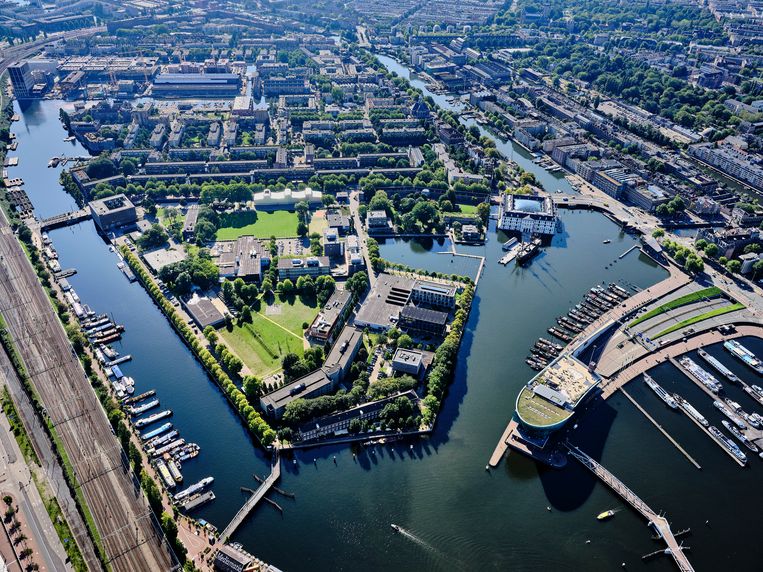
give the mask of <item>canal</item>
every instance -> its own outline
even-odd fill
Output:
[[[640,566],[640,556],[662,546],[652,541],[645,523],[625,507],[609,523],[596,522],[596,513],[624,505],[573,462],[561,471],[549,470],[515,454],[490,473],[483,469],[513,410],[517,392],[533,374],[523,361],[532,342],[594,284],[613,281],[644,288],[664,278],[667,273],[635,250],[618,260],[636,241],[603,216],[587,211],[562,211],[563,230],[527,268],[500,267],[501,241],[494,233],[483,247],[457,247],[458,251],[487,257],[486,266],[469,319],[452,384],[433,435],[424,441],[375,448],[375,452],[327,447],[296,454],[297,464],[286,463],[280,487],[297,495],[294,500],[277,498],[284,515],[263,504],[234,537],[258,556],[288,571],[419,569],[423,570],[611,570],[625,561],[630,567]],[[667,410],[640,382],[631,383],[633,395],[701,462],[703,471],[696,471],[621,395],[590,409],[570,437],[628,483],[652,508],[665,510],[676,528],[693,528],[687,542],[697,569],[757,569],[761,550],[757,539],[761,526],[760,460],[751,458],[751,468],[742,471],[686,419]],[[108,312],[127,328],[119,350],[135,358],[122,369],[136,379],[137,391],[155,388],[163,406],[175,410],[173,421],[185,439],[201,444],[200,456],[183,467],[187,483],[212,474],[218,499],[197,514],[222,528],[244,501],[239,486],[255,487],[252,473],[265,474],[268,465],[233,412],[139,285],[128,283],[116,267],[116,258],[88,222],[51,233],[64,266],[79,269],[71,281],[83,300],[98,312]],[[41,217],[68,210],[73,204],[57,184],[58,170],[44,168],[65,136],[57,120],[59,102],[40,102],[20,112],[23,121],[13,125],[19,136],[20,165],[10,172],[27,180],[26,190]],[[435,254],[449,244],[400,242],[383,245],[384,255],[412,266],[435,269],[451,256]],[[708,399],[668,364],[653,373],[668,389],[679,391],[715,423],[721,422]],[[710,350],[749,381],[753,376],[721,350]],[[649,565],[652,570],[672,570],[672,563],[664,558]],[[749,411],[757,410],[744,394],[736,399]],[[394,534],[389,524],[399,524],[407,534]],[[749,344],[754,351],[763,352],[763,343]]]
[[[519,144],[512,140],[502,138],[489,129],[472,118],[459,117],[459,121],[467,127],[477,126],[481,135],[488,137],[495,142],[497,150],[501,152],[504,157],[516,163],[526,171],[533,173],[541,186],[548,192],[560,191],[572,194],[577,192],[564,177],[564,172],[553,173],[533,162],[533,155]],[[464,111],[468,108],[464,102],[442,94],[435,93],[429,90],[427,83],[412,74],[411,70],[396,60],[386,55],[376,54],[377,59],[390,71],[408,80],[415,88],[419,89],[427,96],[432,97],[436,104],[444,109],[454,112]]]

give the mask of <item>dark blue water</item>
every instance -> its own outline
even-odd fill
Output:
[[[594,283],[615,281],[644,288],[666,277],[666,272],[635,250],[619,261],[617,257],[637,242],[604,217],[584,211],[562,212],[564,231],[526,268],[499,265],[502,237],[492,234],[486,246],[458,247],[458,251],[485,256],[487,261],[466,329],[452,385],[431,438],[418,442],[377,448],[376,454],[347,448],[323,448],[297,454],[298,465],[286,463],[280,487],[297,494],[295,500],[276,498],[285,510],[282,515],[267,505],[260,506],[235,537],[254,553],[286,570],[612,570],[625,561],[631,570],[642,566],[640,556],[659,548],[641,518],[626,508],[605,524],[594,520],[597,513],[623,504],[574,462],[562,471],[552,471],[514,453],[492,473],[483,469],[513,410],[518,389],[534,374],[523,361],[530,345]],[[671,412],[637,379],[628,390],[702,463],[703,471],[696,470],[620,395],[589,410],[572,436],[655,508],[666,510],[676,528],[692,527],[691,557],[698,570],[759,568],[761,519],[760,460],[751,458],[751,468],[742,471],[686,418]],[[108,312],[127,327],[120,351],[135,356],[122,370],[136,379],[137,391],[155,388],[163,405],[176,411],[173,420],[185,438],[203,446],[200,456],[183,467],[187,483],[207,475],[215,476],[216,501],[198,513],[220,527],[225,525],[243,501],[239,486],[254,487],[251,472],[265,473],[267,464],[236,416],[138,284],[129,284],[116,267],[117,260],[87,222],[51,233],[63,265],[80,270],[71,280],[83,301],[99,312]],[[51,214],[68,209],[69,200],[55,183],[58,174],[44,168],[49,156],[38,147],[63,136],[53,112],[47,122],[31,123],[19,150],[23,160],[15,175],[40,181],[26,190],[39,210]],[[383,254],[412,266],[435,268],[451,257],[433,253],[448,246],[398,242],[383,246]],[[671,391],[674,387],[715,422],[720,421],[707,397],[667,364],[653,373]],[[711,351],[748,380],[754,374],[716,348]],[[749,411],[757,410],[746,396],[729,387],[729,393]],[[673,570],[668,558],[648,564],[649,570]],[[404,527],[412,536],[392,533],[390,522]],[[758,341],[749,347],[763,354]]]

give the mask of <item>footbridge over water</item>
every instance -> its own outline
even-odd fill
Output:
[[[276,452],[274,462],[272,466],[270,475],[266,478],[254,493],[249,498],[234,516],[222,533],[219,538],[220,543],[226,543],[248,515],[280,477],[280,460],[277,450]]]
[[[88,219],[91,218],[91,213],[88,208],[84,208],[77,211],[74,211],[61,214],[45,219],[40,220],[39,223],[40,230],[44,232],[53,229],[73,225]]]
[[[630,489],[604,467],[581,450],[569,443],[565,443],[571,455],[579,461],[622,498],[646,518],[648,522],[665,542],[667,546],[666,553],[672,556],[678,568],[683,572],[693,572],[693,568],[683,551],[683,547],[678,543],[666,518],[653,510],[645,503]]]

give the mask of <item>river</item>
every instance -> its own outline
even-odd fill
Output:
[[[459,117],[459,121],[467,127],[477,126],[482,136],[486,136],[495,142],[497,150],[501,152],[504,157],[516,163],[526,171],[533,173],[540,184],[547,192],[554,192],[559,190],[565,193],[573,194],[577,192],[564,177],[565,172],[553,173],[533,162],[533,155],[523,147],[512,140],[501,137],[472,118]],[[454,112],[464,111],[468,108],[463,101],[430,91],[426,82],[413,75],[410,69],[391,57],[380,54],[376,54],[377,59],[389,70],[406,79],[416,88],[421,90],[426,96],[432,97],[436,104],[444,109]]]
[[[621,260],[616,259],[636,241],[603,216],[587,211],[562,211],[563,230],[527,268],[500,267],[501,239],[492,233],[486,246],[457,248],[461,252],[486,256],[486,270],[480,281],[460,352],[452,385],[431,438],[417,442],[377,448],[374,453],[327,447],[296,454],[297,464],[285,463],[280,487],[296,494],[296,500],[275,498],[284,509],[283,516],[268,505],[260,506],[234,537],[256,555],[287,571],[310,571],[415,569],[420,570],[611,570],[625,561],[630,567],[640,566],[640,556],[659,548],[641,518],[626,508],[605,524],[594,520],[599,512],[624,505],[573,461],[562,471],[549,470],[514,453],[491,473],[483,469],[513,410],[516,394],[533,373],[523,361],[531,344],[594,283],[614,281],[643,288],[664,278],[667,273],[635,250]],[[638,381],[631,392],[700,462],[704,470],[696,471],[621,395],[588,410],[571,438],[626,482],[654,508],[665,510],[676,529],[692,527],[690,557],[698,569],[753,569],[759,567],[761,518],[760,460],[752,458],[750,469],[741,470],[686,419],[669,411]],[[50,233],[64,266],[79,269],[71,281],[83,301],[99,312],[109,312],[127,328],[119,350],[135,357],[122,369],[136,379],[138,391],[154,387],[163,405],[176,411],[173,421],[183,436],[202,445],[200,456],[183,467],[187,484],[207,475],[214,475],[216,500],[197,514],[222,528],[245,500],[239,486],[255,487],[252,473],[265,474],[268,464],[233,412],[139,285],[129,283],[116,268],[116,259],[89,222]],[[48,216],[71,209],[73,202],[57,185],[58,169],[46,169],[47,161],[67,145],[57,119],[59,102],[45,101],[19,111],[23,120],[12,127],[18,135],[20,163],[10,174],[21,177],[39,216]],[[445,264],[447,244],[400,242],[382,245],[384,255],[421,268]],[[721,420],[707,398],[668,364],[653,372],[658,381],[681,392],[716,424]],[[750,382],[754,375],[715,347],[711,351]],[[672,563],[666,557],[648,565],[653,570],[672,570]],[[756,410],[746,396],[733,394],[748,411]],[[403,526],[407,534],[394,534],[390,522]],[[763,354],[763,344],[755,341],[749,347]]]

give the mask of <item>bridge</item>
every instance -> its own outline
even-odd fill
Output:
[[[669,523],[665,517],[656,513],[631,490],[604,467],[578,448],[566,442],[565,444],[571,455],[579,461],[622,498],[647,519],[648,523],[667,544],[667,549],[665,553],[672,556],[678,568],[683,572],[693,572],[693,568],[683,551],[683,547],[678,543],[670,527]]]
[[[274,465],[273,463],[270,474],[238,511],[219,537],[219,541],[223,543],[227,542],[248,515],[280,477],[281,468],[280,465],[280,458],[276,449]]]
[[[87,207],[79,210],[56,215],[46,219],[42,219],[39,224],[41,231],[46,231],[75,224],[91,218],[91,212]]]

